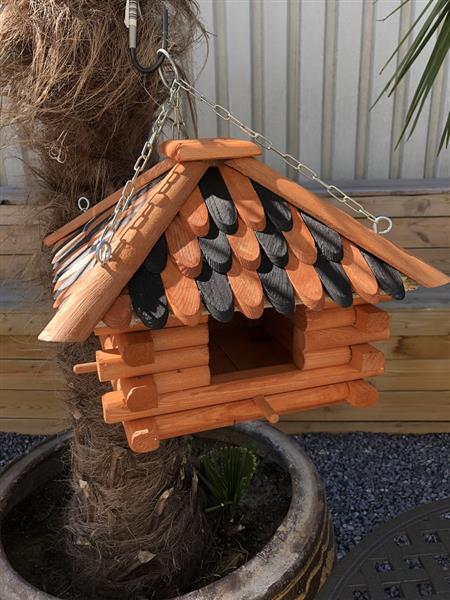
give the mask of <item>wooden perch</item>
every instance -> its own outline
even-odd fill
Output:
[[[257,408],[261,412],[264,417],[269,423],[274,424],[279,421],[279,415],[273,409],[269,402],[262,396],[256,396],[253,400]]]
[[[151,249],[173,219],[208,167],[208,162],[192,162],[184,164],[177,164],[161,182],[154,187],[148,201],[142,207],[114,244],[110,261],[104,265],[97,264],[84,276],[78,282],[76,288],[60,307],[57,313],[38,337],[43,341],[63,341],[67,342],[84,341],[89,335],[128,282],[130,278],[143,262]]]

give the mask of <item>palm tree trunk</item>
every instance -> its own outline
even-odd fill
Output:
[[[167,91],[156,74],[145,79],[132,69],[129,57],[127,30],[123,27],[125,0],[67,0],[4,0],[0,20],[0,46],[3,50],[0,71],[0,94],[9,96],[11,111],[2,115],[2,124],[15,125],[23,134],[22,144],[34,151],[39,160],[39,174],[42,185],[41,204],[52,208],[50,215],[53,229],[77,214],[77,197],[87,195],[92,205],[122,185],[130,175],[136,158],[148,134],[154,113]],[[180,583],[192,575],[201,559],[204,535],[203,522],[197,501],[197,481],[187,459],[184,440],[175,440],[165,444],[157,452],[137,456],[129,450],[121,426],[106,426],[101,415],[101,387],[94,377],[75,378],[71,372],[72,364],[92,357],[94,341],[88,344],[61,347],[60,358],[70,390],[69,410],[73,418],[74,438],[72,446],[71,497],[66,512],[65,539],[77,585],[84,592],[94,592],[96,596],[134,598],[149,587],[153,589],[168,587],[175,576]],[[182,63],[198,32],[203,33],[195,0],[154,0],[141,4],[138,53],[141,64],[152,64],[160,43],[163,4],[172,5],[169,27],[169,48],[174,59]],[[60,153],[61,162],[53,160],[49,154]],[[43,257],[48,270],[48,257]]]

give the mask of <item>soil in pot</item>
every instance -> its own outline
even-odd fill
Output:
[[[46,484],[13,508],[3,523],[2,532],[3,543],[11,565],[23,578],[38,588],[63,600],[95,600],[78,595],[71,581],[69,562],[61,542],[64,523],[64,510],[70,491],[65,474],[61,473],[59,477]],[[256,472],[240,504],[240,520],[234,524],[224,523],[218,512],[210,513],[208,517],[214,534],[207,561],[203,565],[201,575],[186,588],[167,591],[163,594],[154,589],[147,591],[143,596],[149,600],[162,600],[203,587],[239,567],[259,552],[273,535],[286,514],[289,507],[291,496],[290,478],[287,472],[269,458],[258,456]],[[197,441],[196,453],[200,453],[218,444],[210,441]]]

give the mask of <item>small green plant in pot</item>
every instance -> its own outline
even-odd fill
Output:
[[[249,448],[229,446],[214,449],[200,456],[199,467],[199,477],[206,489],[211,504],[204,510],[210,512],[222,510],[226,520],[233,522],[237,515],[240,501],[251,481],[255,472],[257,462],[255,454]]]

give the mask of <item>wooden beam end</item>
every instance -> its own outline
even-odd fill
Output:
[[[143,453],[152,451],[158,449],[160,444],[160,440],[155,420],[154,418],[149,417],[147,418],[124,422],[123,425],[129,446],[135,453]]]
[[[346,401],[352,406],[359,408],[372,406],[378,402],[379,398],[378,390],[370,384],[362,380],[357,380],[348,383],[348,394]]]
[[[384,356],[382,352],[369,344],[362,344],[353,345],[350,347],[351,353],[350,366],[356,369],[366,376],[370,375],[371,376],[381,374],[384,372]]]

